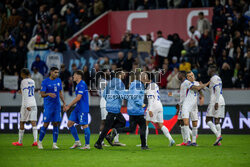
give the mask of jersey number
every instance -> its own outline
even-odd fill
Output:
[[[28,89],[28,96],[30,97],[34,96],[34,86],[29,86]]]

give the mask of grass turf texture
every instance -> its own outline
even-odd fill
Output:
[[[98,150],[93,147],[94,142],[97,140],[98,135],[91,135],[91,150],[81,150],[77,149],[73,150],[69,149],[73,143],[73,137],[69,134],[59,134],[58,145],[61,150],[52,150],[52,134],[47,134],[43,141],[44,150],[38,150],[37,147],[31,147],[33,136],[30,134],[24,134],[24,147],[16,147],[11,145],[12,142],[17,141],[17,134],[0,134],[0,167],[18,166],[19,167],[47,167],[54,166],[63,167],[76,166],[78,167],[83,166],[87,167],[92,166],[102,167],[107,166],[111,167],[132,166],[149,166],[153,167],[166,166],[193,166],[191,167],[198,166],[214,166],[212,167],[221,166],[233,166],[231,167],[240,166],[250,166],[250,135],[223,135],[222,146],[218,147],[211,146],[216,138],[212,135],[199,135],[198,141],[199,147],[168,147],[169,141],[162,135],[149,135],[149,146],[152,150],[144,151],[140,150],[140,147],[136,147],[135,145],[140,143],[138,135],[120,135],[120,141],[128,145],[125,147],[106,147],[102,150]],[[181,135],[172,135],[177,144],[181,142]],[[79,134],[80,139],[84,144],[84,138],[83,134]]]

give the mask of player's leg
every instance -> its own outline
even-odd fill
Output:
[[[176,146],[182,146],[187,144],[184,142],[184,123],[182,119],[179,119],[177,123],[178,123],[178,124],[181,129],[181,133],[183,141],[181,144],[177,144]]]
[[[17,146],[23,146],[23,142],[22,144],[23,140],[24,130],[25,132],[24,127],[25,122],[21,121],[20,123],[19,134],[18,142],[13,142],[12,145]]]
[[[83,128],[85,137],[85,145],[79,149],[90,149],[90,129],[88,125],[82,125],[81,127]]]
[[[20,112],[20,117],[21,115],[20,120],[19,135],[19,137],[18,142],[14,142],[11,144],[17,146],[21,146],[24,144],[22,144],[24,132],[25,131],[24,126],[25,122],[29,121],[28,120],[29,112],[25,109],[26,108],[22,106]]]
[[[33,134],[34,140],[32,146],[37,146],[37,137],[38,133],[37,126],[37,108],[36,106],[32,106],[31,109],[30,114],[31,112],[30,117],[29,121],[30,120],[31,121]]]
[[[126,123],[126,121],[122,114],[123,113],[119,113],[116,117],[116,119],[115,119],[113,127],[116,129],[125,127]],[[117,133],[114,138],[114,146],[126,146],[126,144],[120,143],[119,140],[119,133]]]
[[[76,111],[74,110],[73,110],[70,115],[69,120],[67,124],[68,127],[75,141],[72,147],[69,148],[73,149],[81,146],[81,143],[78,136],[77,130],[74,124],[77,122],[78,123],[79,123]]]
[[[149,126],[150,121],[146,121],[146,132],[145,136],[146,140],[146,144],[148,147],[148,139],[149,129],[148,124]]]
[[[101,144],[105,137],[106,136],[107,136],[108,131],[112,128],[114,121],[115,117],[117,114],[112,113],[108,113],[106,119],[104,128],[102,132],[99,136],[99,137],[94,146],[94,147],[98,149],[102,149],[102,145]]]
[[[55,122],[51,123],[53,124],[53,133],[52,131],[53,135],[53,144],[52,148],[55,149],[59,149],[58,145],[57,147],[57,142],[59,134],[59,122]]]
[[[188,141],[190,140],[188,140],[190,135],[189,130],[189,116],[185,117],[187,116],[183,116],[183,121],[184,125],[183,129],[184,139],[184,143],[190,144],[192,143]]]
[[[192,132],[192,144],[193,146],[197,146],[196,140],[198,132],[197,124],[198,120],[194,120],[193,122],[192,120],[192,127],[193,125]]]
[[[43,138],[44,139],[46,132],[47,129],[49,125],[49,122],[44,122],[43,126],[40,128],[39,140],[37,144],[38,144],[38,149],[43,149],[42,142]]]
[[[206,122],[208,126],[209,126],[211,130],[216,136],[216,138],[219,137],[219,134],[214,123],[213,122],[213,117],[207,116],[206,118]]]
[[[140,130],[141,148],[143,150],[147,150],[149,149],[147,145],[146,144],[146,121],[144,117],[144,115],[141,115],[140,117],[139,115],[136,121],[136,124],[139,124]]]
[[[136,120],[136,116],[133,116],[129,115],[129,127],[127,127],[117,128],[117,133],[133,133],[135,131],[137,123]]]
[[[217,136],[216,141],[214,144],[214,146],[221,145],[221,143],[220,143],[222,139],[221,132],[220,118],[215,118],[215,126],[217,130],[218,134],[218,138]]]
[[[31,121],[33,134],[34,140],[32,146],[37,146],[37,136],[38,134],[37,125],[36,121]]]
[[[105,123],[107,114],[108,113],[106,109],[107,108],[101,108],[101,120],[100,127],[99,136],[104,128]],[[103,146],[108,146],[104,144],[104,140],[102,143]]]
[[[78,120],[79,118],[79,123],[84,130],[85,142],[85,146],[79,149],[90,149],[90,129],[88,125],[88,113],[80,112],[79,111]]]

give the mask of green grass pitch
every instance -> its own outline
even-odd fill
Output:
[[[234,167],[238,166],[242,167],[246,166],[250,166],[250,135],[223,135],[222,146],[218,147],[211,146],[216,138],[212,135],[199,135],[198,140],[199,147],[168,147],[168,140],[162,135],[149,135],[149,147],[153,150],[145,151],[140,150],[140,147],[136,147],[135,145],[140,143],[138,135],[120,135],[120,141],[128,145],[125,147],[106,147],[102,150],[98,150],[93,147],[94,142],[97,140],[98,135],[93,134],[91,137],[91,150],[80,150],[78,149],[72,150],[68,148],[73,145],[73,137],[69,134],[59,134],[58,145],[61,150],[52,150],[52,135],[48,133],[45,137],[43,142],[44,150],[39,150],[35,147],[31,147],[33,138],[31,134],[24,134],[24,147],[16,147],[11,145],[11,143],[17,140],[17,134],[0,134],[0,167],[71,167],[73,166],[78,167],[82,166],[87,167],[93,166],[100,167],[118,167],[127,166],[132,167],[137,166],[146,167],[144,166],[157,167],[161,166],[168,167],[177,166],[184,167],[188,166],[197,167],[217,167],[231,166]],[[181,142],[181,135],[172,135],[177,144]],[[79,134],[82,143],[84,143],[84,138],[83,134]]]

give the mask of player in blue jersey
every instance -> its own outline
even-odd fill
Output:
[[[88,88],[85,82],[82,80],[83,76],[83,72],[80,70],[79,70],[75,72],[73,76],[73,80],[77,83],[75,90],[76,97],[69,105],[65,107],[65,111],[68,111],[70,108],[71,107],[76,104],[76,106],[74,110],[71,113],[70,118],[69,116],[68,126],[75,140],[75,142],[73,146],[70,148],[73,149],[79,147],[81,148],[79,149],[90,149],[90,144],[89,146],[90,140],[90,130],[88,124],[89,103],[88,98]],[[79,124],[84,130],[85,136],[85,146],[81,147],[81,143],[79,139],[76,127],[74,125],[75,123]]]
[[[40,134],[38,144],[38,149],[43,149],[42,142],[43,139],[45,135],[50,122],[52,122],[53,126],[53,144],[52,149],[59,149],[56,144],[57,142],[59,132],[59,128],[58,127],[61,120],[61,108],[60,99],[61,99],[63,103],[63,107],[66,107],[62,91],[62,83],[60,79],[58,77],[59,73],[59,69],[56,67],[52,67],[50,70],[50,76],[42,81],[41,88],[41,95],[44,99],[44,106],[43,121],[44,123],[40,130]]]

